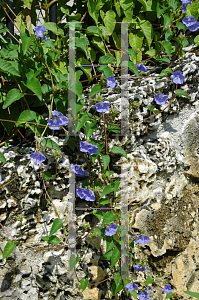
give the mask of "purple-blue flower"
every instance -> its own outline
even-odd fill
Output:
[[[191,1],[189,0],[181,0],[182,2],[182,12],[186,12],[186,8],[188,4],[191,4]]]
[[[82,170],[82,166],[80,165],[72,165],[72,169],[74,173],[75,172],[76,175],[83,177],[84,176],[88,176],[89,175],[88,172],[87,172],[84,170]]]
[[[110,88],[114,88],[116,84],[116,81],[114,76],[112,75],[107,78],[105,78],[107,86],[112,87]]]
[[[173,82],[177,84],[182,84],[185,78],[184,77],[182,72],[180,71],[176,71],[174,72],[173,73]]]
[[[137,290],[136,289],[138,288],[138,285],[134,283],[128,283],[125,287],[127,291]]]
[[[143,234],[140,234],[138,237],[137,241],[134,241],[134,245],[135,244],[141,243],[139,244],[144,245],[148,243],[149,241],[150,243],[150,241],[149,237]]]
[[[97,112],[104,112],[108,111],[110,106],[109,103],[104,102],[100,102],[96,104],[95,105]]]
[[[140,63],[135,66],[137,66],[139,71],[141,71],[148,72],[146,67],[145,67],[143,63]]]
[[[52,125],[58,125],[58,126],[62,125],[62,121],[59,119],[55,117],[47,121],[48,125],[49,125],[49,128],[53,130],[59,130],[60,128],[61,127],[57,127]],[[53,126],[54,127],[50,127],[51,126]]]
[[[83,152],[88,152],[88,148],[90,145],[88,142],[84,141],[80,141],[80,151]]]
[[[90,145],[88,149],[89,156],[90,155],[92,155],[97,153],[98,151],[98,147],[95,145]]]
[[[188,17],[184,17],[182,20],[182,21],[187,27],[192,25],[196,22],[194,17],[192,16]]]
[[[105,232],[105,235],[108,236],[113,236],[117,231],[117,227],[116,223],[114,223],[110,224],[107,228],[106,226]]]
[[[162,294],[167,293],[168,294],[172,292],[171,287],[171,285],[170,284],[166,284],[164,288],[163,287],[163,291]]]
[[[93,191],[89,189],[85,189],[84,192],[84,199],[87,201],[95,201],[95,196]]]
[[[155,100],[155,102],[159,105],[165,104],[168,100],[168,96],[160,93],[158,93],[158,94],[154,96]]]
[[[47,32],[46,31],[45,27],[43,26],[36,26],[35,29],[35,36],[38,38],[45,39],[46,40],[48,38],[44,38],[43,33]]]
[[[52,115],[55,116],[60,120],[61,120],[62,124],[60,125],[65,126],[66,126],[68,122],[68,118],[62,114],[62,113],[55,110],[53,112],[52,110]]]
[[[149,297],[149,293],[146,291],[141,291],[141,292],[137,294],[139,299],[142,300],[148,299]]]
[[[78,187],[76,190],[78,196],[82,199],[84,199],[84,190],[86,189]]]
[[[199,28],[199,22],[195,22],[195,23],[189,26],[188,25],[188,29],[192,32],[194,32],[198,30]]]
[[[95,201],[95,196],[93,191],[88,189],[78,187],[76,190],[77,192],[77,194],[81,199],[85,199],[87,201]]]
[[[35,163],[39,163],[38,164],[43,162],[47,159],[46,158],[40,151],[36,151],[38,152],[35,152],[31,154],[30,155],[30,159],[37,162]]]
[[[138,264],[134,266],[134,271],[142,271],[142,272],[146,270],[147,268],[146,267],[142,268],[141,264]]]
[[[94,145],[87,143],[89,142],[84,141],[80,141],[80,151],[83,152],[87,152],[91,155],[96,154],[98,151],[98,147]]]

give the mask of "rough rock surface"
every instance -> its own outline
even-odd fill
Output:
[[[198,211],[199,203],[199,135],[198,131],[199,121],[199,101],[198,97],[199,59],[194,53],[187,52],[181,60],[181,69],[185,77],[185,82],[179,87],[190,95],[191,100],[179,95],[164,112],[154,117],[129,127],[130,133],[128,137],[111,136],[108,142],[109,151],[113,146],[122,146],[127,153],[128,160],[120,156],[111,156],[111,163],[117,171],[113,177],[124,182],[126,179],[125,190],[120,190],[121,194],[128,191],[129,199],[130,226],[129,231],[130,237],[139,235],[139,229],[147,229],[147,234],[150,238],[150,242],[136,251],[136,257],[148,258],[147,269],[144,273],[139,271],[136,277],[131,265],[130,272],[140,286],[148,275],[153,277],[160,276],[157,280],[158,285],[151,286],[158,300],[165,299],[161,289],[167,283],[172,284],[172,290],[185,299],[195,299],[183,293],[185,290],[199,292],[199,235]],[[7,231],[1,228],[0,247],[2,252],[6,243],[10,238],[8,232],[16,239],[21,240],[22,244],[15,248],[12,254],[0,264],[0,300],[54,299],[59,300],[82,299],[86,300],[93,299],[134,299],[121,292],[111,298],[111,287],[113,280],[104,281],[98,285],[89,285],[82,294],[76,275],[70,273],[68,267],[68,255],[70,251],[67,247],[57,250],[51,250],[39,251],[27,246],[38,247],[47,247],[48,243],[40,239],[49,233],[56,215],[45,193],[42,179],[40,166],[31,161],[28,165],[30,153],[34,152],[35,147],[18,136],[10,141],[9,147],[1,146],[1,151],[7,159],[7,164],[0,163],[0,173],[2,177],[1,186],[7,183],[0,191],[0,221]],[[89,235],[76,245],[76,253],[80,258],[76,268],[78,279],[87,278],[90,284],[112,277],[117,268],[111,268],[110,261],[100,261],[99,259],[106,251],[106,243],[99,237],[91,238]],[[169,96],[169,102],[172,98],[172,78],[161,78],[156,81],[154,77],[139,79],[129,78],[129,103],[136,101],[140,102],[138,108],[133,107],[129,112],[129,119],[130,123],[141,121],[151,115],[147,107],[152,104],[155,109],[163,110],[169,103],[159,107],[154,100],[154,95],[160,92]],[[47,181],[47,189],[67,230],[68,222],[68,211],[71,211],[69,188],[69,164],[75,163],[75,154],[66,152],[62,146],[62,155],[58,162],[58,176],[52,185]],[[76,238],[83,237],[93,226],[97,219],[88,211],[76,210]],[[120,79],[117,84],[115,89],[108,88],[102,95],[105,100],[110,102],[112,109],[119,107],[121,101],[120,88]],[[43,171],[49,171],[54,175],[56,167],[55,161],[50,150],[46,154],[47,159],[43,164]],[[60,145],[66,145],[67,138],[60,137],[58,131],[51,138]],[[154,68],[148,68],[150,75],[157,76],[161,71],[161,66]],[[100,126],[93,137],[101,141],[105,140]],[[33,133],[26,129],[25,136],[29,142],[34,142]],[[67,238],[60,229],[58,236],[63,244],[67,244]],[[88,205],[85,201],[78,198],[76,202],[76,208]],[[128,166],[128,173],[122,177],[118,171]],[[172,67],[173,72],[178,69],[178,62],[173,62]],[[84,109],[90,110],[86,95],[85,97],[86,105]],[[77,187],[83,180],[77,177]],[[100,173],[100,169],[96,164],[96,174]],[[23,215],[22,223],[17,217]],[[77,163],[83,163],[80,156]],[[97,227],[101,227],[98,219]],[[109,116],[105,113],[107,121]]]

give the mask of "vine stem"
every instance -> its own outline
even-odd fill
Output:
[[[18,242],[6,229],[0,222],[0,225],[9,236],[16,242]]]
[[[42,171],[42,175],[44,188],[47,195],[54,209],[56,214],[57,214],[58,218],[60,218],[56,208],[53,203],[53,202],[48,193],[46,189],[45,181],[43,175],[42,165],[40,162],[40,167]]]

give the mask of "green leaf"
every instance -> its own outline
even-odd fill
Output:
[[[41,143],[41,145],[46,147],[47,148],[53,149],[59,151],[60,151],[60,148],[57,143],[50,139],[43,139]]]
[[[15,66],[13,62],[12,61],[8,61],[1,59],[0,60],[0,71],[6,73],[10,75],[10,74],[14,76],[21,76],[19,72],[14,66]]]
[[[90,93],[90,98],[97,94],[98,93],[102,92],[101,91],[101,85],[96,84],[92,89]]]
[[[102,211],[95,210],[94,209],[92,213],[101,221],[102,215]],[[96,228],[93,230],[94,233]]]
[[[143,6],[145,8],[143,8],[145,12],[147,9],[147,4],[145,0],[138,0]]]
[[[164,21],[164,26],[166,29],[169,25],[170,26],[174,19],[173,16],[169,16],[167,13],[163,15]]]
[[[116,193],[119,187],[120,183],[120,181],[116,181],[118,180],[114,181],[113,186],[113,191]]]
[[[76,129],[75,133],[77,133],[82,127],[86,122],[88,120],[88,116],[85,112],[81,117],[81,118],[76,121]]]
[[[102,214],[103,212],[103,220],[102,225],[104,225],[106,223],[111,223],[115,220],[116,216],[116,214],[112,211],[108,211],[104,212],[103,210]]]
[[[97,128],[96,121],[94,122],[96,123],[89,123],[87,122],[85,126],[86,130],[86,138],[89,138]]]
[[[88,284],[88,279],[84,279],[82,278],[80,282],[81,282],[81,286],[82,292],[85,290]]]
[[[86,34],[90,35],[94,35],[101,36],[101,34],[102,34],[100,29],[96,26],[89,26],[88,28],[87,26],[86,33]]]
[[[172,49],[172,45],[171,42],[167,41],[165,41],[163,46],[164,46],[165,51],[168,55],[170,57]]]
[[[110,251],[104,254],[99,260],[110,260],[112,256],[113,250],[110,250]]]
[[[109,35],[112,35],[113,31],[114,31],[116,19],[116,15],[114,11],[110,10],[108,12],[107,10],[105,17],[104,16],[103,21],[104,23],[106,28],[108,29]]]
[[[23,92],[21,95],[20,92],[18,89],[14,88],[15,89],[10,90],[7,95],[7,97],[4,103],[2,108],[4,109],[11,105],[14,102],[18,100],[24,96]]]
[[[3,260],[9,256],[13,251],[16,245],[14,242],[15,241],[8,241],[5,246],[3,251],[2,260]]]
[[[120,252],[116,246],[113,250],[113,253],[111,259],[111,268],[117,263],[120,258]]]
[[[151,43],[153,39],[153,29],[152,25],[149,21],[143,20],[141,20],[143,21],[139,20],[140,22],[140,26],[144,35],[146,38],[148,45],[149,49],[151,44]]]
[[[36,120],[37,114],[36,116],[36,112],[28,110],[26,110],[22,112],[19,117],[18,120],[19,121],[23,123],[27,121],[29,121]],[[20,124],[18,123],[15,125],[17,126]]]
[[[23,2],[28,9],[31,9],[31,4],[33,0],[23,0]]]
[[[154,278],[152,278],[149,276],[148,276],[144,284],[145,286],[149,284],[154,282]]]
[[[182,95],[186,97],[190,100],[191,98],[186,92],[180,89],[179,89],[175,91],[175,94],[178,95]]]
[[[139,77],[138,68],[130,61],[123,61],[121,65],[122,66],[127,67],[125,68],[129,68],[129,70],[130,70],[138,77]]]
[[[104,169],[105,171],[110,162],[110,156],[108,155],[102,155],[102,159],[104,164]]]
[[[30,78],[32,79],[27,79],[27,83],[26,85],[32,92],[36,94],[40,101],[42,101],[41,85],[39,80],[36,78]]]
[[[52,22],[48,22],[41,25],[45,27],[45,29],[46,29],[53,32],[55,34],[60,35],[64,35],[64,31],[62,29],[58,29],[56,24]]]
[[[157,18],[159,18],[164,11],[169,7],[167,6],[162,6],[158,1],[157,6]]]
[[[78,255],[76,258],[74,254],[71,254],[70,259],[70,264],[69,262],[70,266],[70,271],[71,271],[79,260],[79,259]]]
[[[114,146],[113,146],[111,150],[112,153],[119,154],[123,156],[127,159],[127,155],[123,148],[122,147]]]
[[[113,248],[115,245],[115,243],[113,239],[111,238],[113,237],[109,237],[110,239],[110,241],[106,240],[106,252],[110,251],[112,248],[113,250]]]
[[[167,294],[165,298],[165,300],[173,297],[175,294],[171,292],[172,293]]]
[[[120,4],[121,8],[122,7],[124,14],[126,17],[128,22],[131,22],[132,21],[133,11],[132,6],[133,8],[133,4],[132,0],[119,0]]]
[[[178,22],[177,21],[176,26],[178,29],[179,30],[185,30],[186,27],[185,26],[182,22]]]
[[[93,37],[91,41],[102,53],[103,51],[104,56],[106,54],[105,47],[102,41],[99,37]]]
[[[49,242],[47,243],[51,243],[57,245],[60,243],[60,239],[56,236],[52,235],[53,236],[47,236],[40,238],[43,240]]]
[[[107,78],[111,76],[112,74],[113,76],[113,73],[110,67],[103,67],[101,66],[97,69],[101,72],[105,72],[104,73],[105,78]]]
[[[115,63],[115,58],[114,58],[111,56],[101,56],[99,59],[99,64],[110,64]]]
[[[49,237],[51,236],[59,229],[63,226],[63,220],[62,220],[58,218],[56,218],[53,223],[51,229]]]
[[[198,46],[199,46],[199,35],[197,35],[194,39],[195,45]]]
[[[179,6],[179,2],[175,0],[169,0],[168,3],[171,8],[172,6],[173,11],[175,12]]]
[[[113,189],[112,185],[107,185],[103,190],[103,191],[100,198],[101,198],[106,195],[113,191]]]
[[[184,291],[184,293],[185,293],[198,299],[199,299],[199,293],[188,291]]]
[[[4,163],[8,163],[7,162],[4,155],[0,152],[0,161]]]
[[[52,175],[49,171],[45,171],[43,172],[44,180],[49,180],[52,176]]]
[[[22,49],[24,54],[24,56],[27,51],[31,43],[35,37],[35,36],[33,33],[29,38],[26,33],[20,33],[20,37],[22,41]]]

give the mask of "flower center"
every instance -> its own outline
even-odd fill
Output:
[[[57,119],[55,119],[54,118],[53,123],[57,123]]]
[[[177,75],[177,78],[179,78],[179,75]]]
[[[161,98],[161,95],[159,95],[159,98]]]

